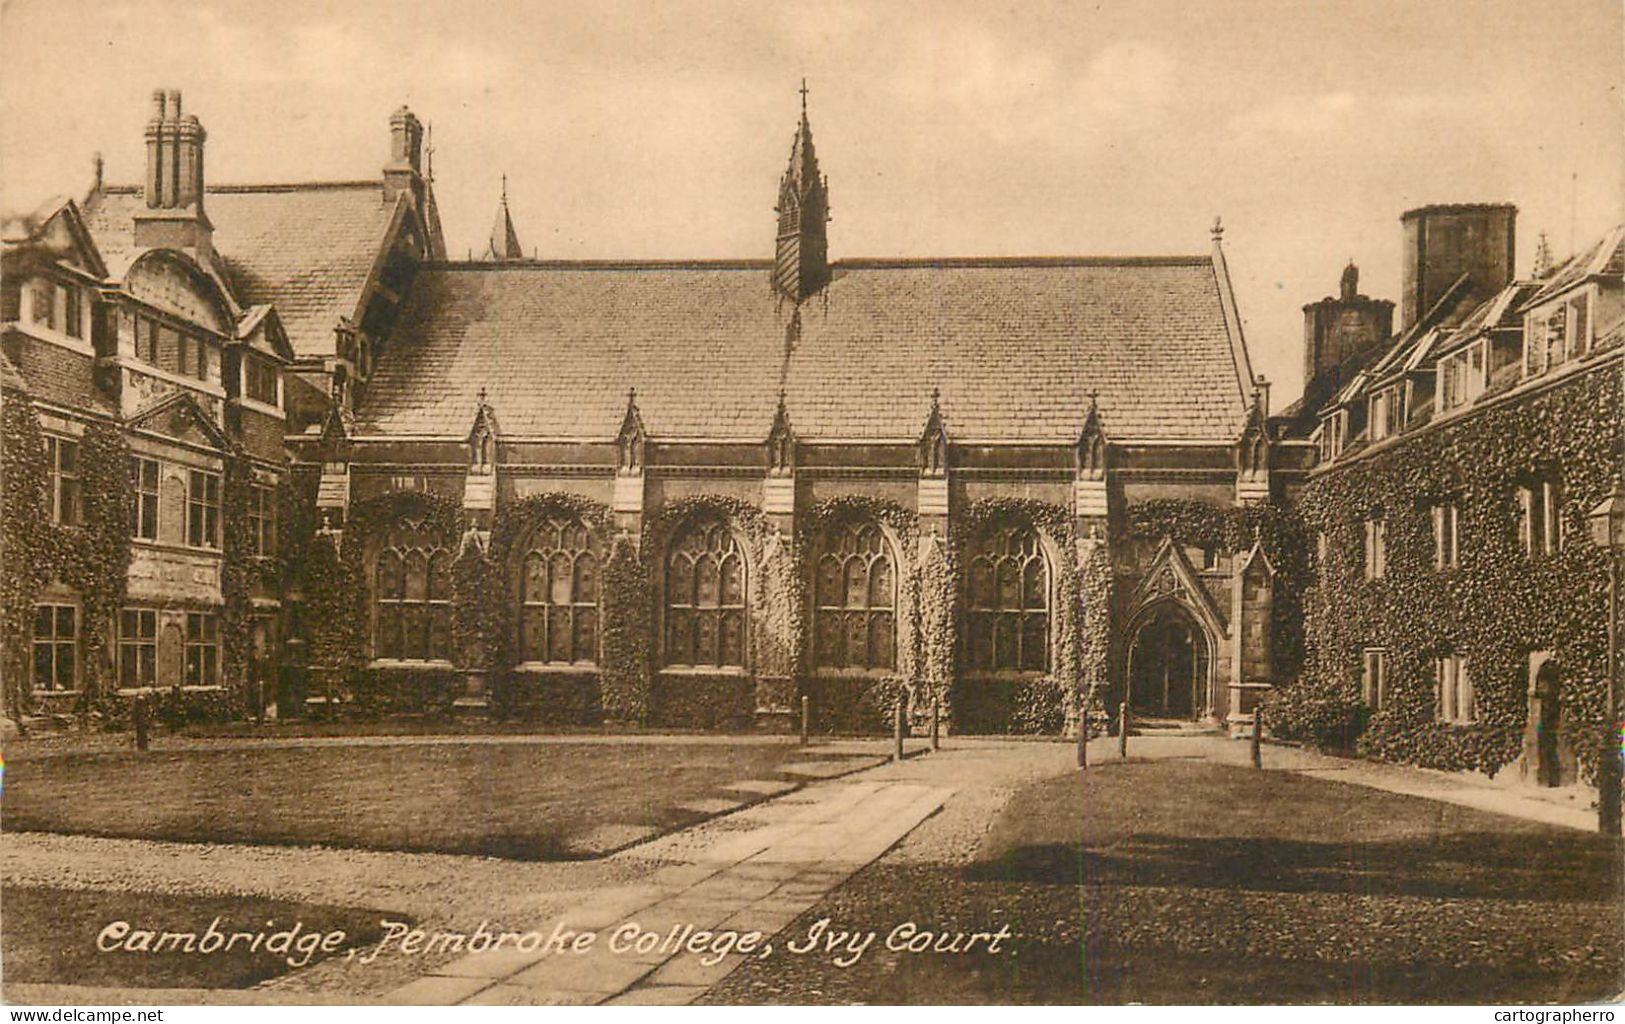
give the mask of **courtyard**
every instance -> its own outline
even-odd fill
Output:
[[[8,998],[149,1001],[894,1003],[1581,1002],[1616,994],[1623,970],[1619,847],[1592,833],[1343,781],[1272,748],[1264,772],[1244,766],[1244,746],[1215,737],[1141,738],[1126,762],[1098,743],[1081,774],[1068,744],[951,738],[941,751],[883,764],[883,744],[836,744],[804,750],[789,742],[695,737],[378,739],[197,744],[152,752],[24,752],[7,771],[6,828],[0,847],[7,906],[7,966]],[[777,951],[767,956],[592,957],[573,961],[537,954],[346,957],[345,949],[295,968],[250,959],[206,966],[104,957],[95,974],[67,970],[104,921],[140,906],[178,922],[249,914],[348,930],[352,949],[376,942],[381,918],[434,929],[570,927],[607,933],[621,923],[759,928]],[[941,935],[1009,932],[1001,947],[918,952],[885,948],[903,924]],[[878,937],[851,963],[797,947],[822,929]],[[583,838],[618,822],[621,838],[595,854]]]

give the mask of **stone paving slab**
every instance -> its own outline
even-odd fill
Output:
[[[797,793],[805,802],[770,801],[755,806],[744,831],[722,833],[691,854],[691,862],[659,867],[641,884],[603,890],[559,917],[569,927],[598,931],[600,944],[588,953],[531,955],[510,951],[467,956],[392,992],[390,1000],[416,1003],[498,1005],[558,1005],[607,1002],[670,1006],[690,1002],[748,958],[735,952],[708,964],[709,955],[660,949],[611,953],[608,929],[627,920],[663,937],[686,926],[696,930],[730,929],[775,934],[866,863],[881,855],[945,802],[953,790],[906,782],[816,782]]]
[[[617,1006],[665,1006],[689,1005],[707,991],[708,986],[656,985],[652,984],[627,991],[607,1001],[602,1005]]]

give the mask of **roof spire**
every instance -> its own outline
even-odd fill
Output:
[[[504,261],[524,259],[524,253],[520,243],[509,212],[507,189],[507,177],[504,172],[501,179],[501,190],[499,206],[488,243],[488,247],[483,257],[486,261]]]
[[[1546,231],[1542,230],[1539,234],[1539,238],[1533,264],[1532,273],[1533,278],[1538,280],[1547,276],[1552,272],[1554,260]]]
[[[820,290],[829,279],[827,236],[828,207],[827,180],[820,174],[807,113],[807,86],[804,78],[800,90],[802,113],[793,139],[788,168],[782,177],[777,211],[778,217],[775,258],[771,281],[774,290],[797,304]]]

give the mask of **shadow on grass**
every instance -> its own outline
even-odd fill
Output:
[[[1621,890],[1618,852],[1600,838],[1577,833],[1559,855],[1522,833],[1466,832],[1437,837],[1344,843],[1264,837],[1197,837],[1156,834],[1133,835],[1102,849],[1054,843],[1016,847],[965,869],[966,880],[1020,882],[1060,885],[1186,887],[1288,892],[1336,892],[1357,895],[1399,895],[1444,898],[1486,898],[1537,901],[1613,901]]]

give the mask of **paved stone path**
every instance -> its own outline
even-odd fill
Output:
[[[641,931],[666,935],[683,929],[761,933],[766,941],[853,874],[879,857],[944,804],[954,789],[903,781],[854,780],[819,783],[755,808],[737,831],[720,830],[704,844],[687,852],[684,863],[670,864],[631,885],[603,890],[557,919],[559,928],[597,933],[591,948],[584,952],[504,949],[467,955],[391,992],[385,1001],[398,1004],[541,1005],[599,1004],[680,1005],[690,1003],[747,959],[745,955],[677,952],[658,947],[645,953],[610,951],[610,935],[619,926],[633,921]]]

